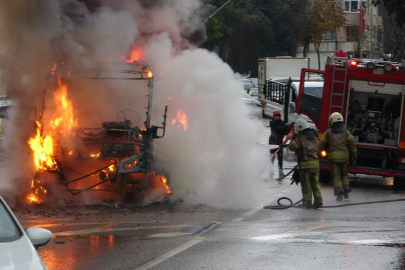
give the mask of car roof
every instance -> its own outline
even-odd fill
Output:
[[[323,87],[324,83],[324,81],[305,81],[305,86],[308,87]],[[299,88],[300,82],[292,82],[292,85],[297,86],[295,87]]]

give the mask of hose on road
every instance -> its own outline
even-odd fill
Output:
[[[278,205],[274,205],[264,206],[263,209],[280,210],[289,209],[287,208],[296,207],[298,203],[302,202],[302,199],[294,203],[293,202],[290,198],[286,197],[282,197],[277,200]],[[391,200],[370,201],[366,202],[350,203],[328,206],[322,206],[319,208],[335,208],[351,206],[360,205],[383,203],[405,201],[405,199],[393,199]],[[289,201],[289,204],[281,204],[281,200],[285,200]]]

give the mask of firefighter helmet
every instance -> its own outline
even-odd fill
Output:
[[[273,116],[278,115],[282,116],[281,115],[281,114],[280,110],[274,110],[273,112]]]
[[[310,127],[306,120],[302,119],[298,119],[295,123],[294,125],[294,129],[299,133],[308,128],[310,128]]]
[[[343,117],[340,113],[336,112],[335,112],[331,114],[329,120],[332,124],[336,122],[343,122]]]

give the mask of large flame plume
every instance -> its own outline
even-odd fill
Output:
[[[39,204],[43,202],[43,198],[47,193],[47,191],[42,184],[39,178],[39,173],[48,170],[54,171],[58,169],[58,165],[55,159],[54,150],[54,141],[58,139],[58,136],[62,136],[66,137],[72,133],[72,128],[77,126],[77,121],[75,121],[73,111],[73,104],[69,99],[67,93],[68,92],[66,83],[63,83],[61,78],[59,76],[57,80],[58,88],[53,93],[55,105],[53,114],[54,116],[49,123],[50,130],[45,131],[39,120],[36,121],[36,132],[35,136],[29,139],[28,143],[33,153],[33,160],[35,165],[36,173],[34,177],[31,181],[31,188],[32,192],[27,197],[28,202]],[[52,70],[55,71],[55,65]]]

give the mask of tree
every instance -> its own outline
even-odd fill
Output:
[[[246,75],[250,72],[252,76],[257,76],[257,61],[259,56],[266,56],[273,52],[273,39],[271,23],[269,19],[258,9],[250,6],[240,1],[235,0],[214,17],[207,25],[207,33],[208,39],[202,46],[210,50],[215,50],[235,71]],[[219,7],[228,0],[206,0],[205,4],[211,14]]]
[[[398,27],[401,28],[405,25],[405,5],[404,0],[372,0],[372,3],[376,6],[382,3],[390,15],[395,13],[395,21]]]
[[[386,16],[388,11],[382,11],[383,22],[384,30],[384,36],[381,30],[377,35],[377,40],[383,40],[384,44],[384,48],[386,53],[390,53],[392,56],[391,61],[400,61],[405,58],[405,29],[397,25],[396,19],[392,16]]]
[[[320,69],[320,46],[322,45],[323,35],[327,32],[335,32],[336,34],[337,29],[343,26],[346,20],[344,15],[342,9],[333,2],[328,1],[324,0],[314,0],[312,5],[311,10],[312,17],[309,24],[307,35],[303,35],[304,53],[302,54],[306,55],[310,43],[313,43],[318,57],[318,69]]]
[[[207,32],[208,40],[201,46],[211,50],[215,50],[236,72],[243,73],[247,73],[251,72],[251,76],[257,76],[257,62],[259,57],[287,56],[296,56],[297,48],[305,33],[311,29],[307,27],[311,21],[312,15],[308,13],[309,2],[313,0],[235,0],[217,14],[207,25]],[[205,7],[208,9],[207,14],[211,14],[228,0],[203,0]]]

